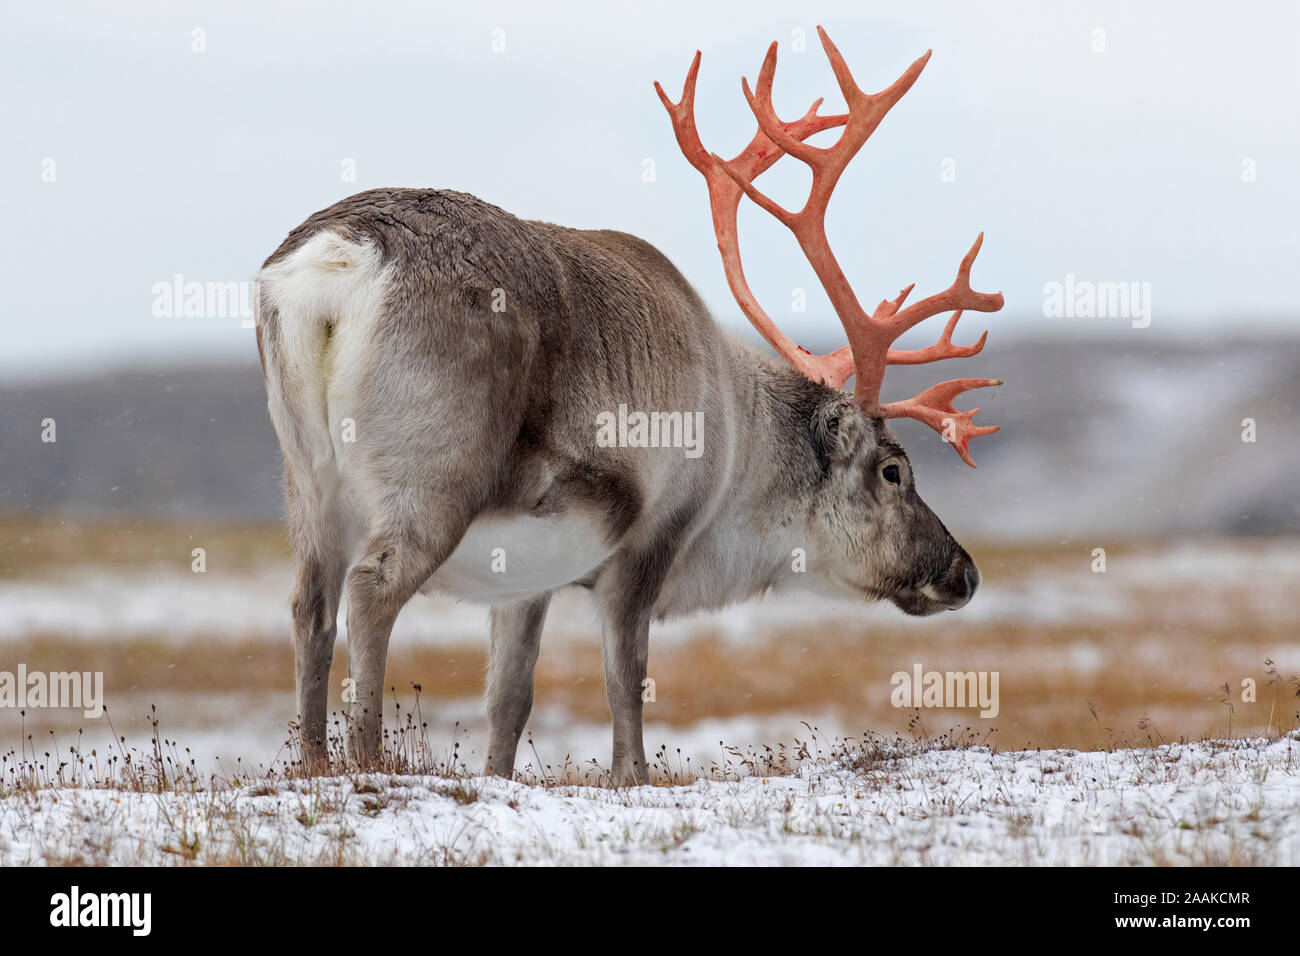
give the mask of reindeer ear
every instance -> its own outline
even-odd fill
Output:
[[[848,399],[836,399],[818,407],[810,423],[813,444],[823,471],[827,471],[831,463],[850,459],[861,443],[866,427],[866,419],[860,410]]]

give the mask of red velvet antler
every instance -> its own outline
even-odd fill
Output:
[[[955,282],[946,290],[904,307],[911,285],[895,299],[882,301],[870,315],[862,308],[829,246],[824,221],[829,199],[846,166],[891,109],[913,84],[930,58],[930,51],[914,62],[895,83],[882,92],[869,95],[859,89],[838,50],[819,25],[818,34],[849,109],[847,115],[817,116],[820,98],[800,120],[788,123],[776,116],[771,99],[778,44],[770,45],[754,91],[744,79],[741,86],[760,127],[750,145],[729,163],[703,149],[694,124],[693,103],[700,53],[694,57],[679,104],[672,104],[658,83],[654,85],[672,120],[681,150],[708,183],[715,230],[729,285],[743,311],[762,335],[790,364],[810,378],[840,389],[856,373],[854,400],[866,413],[887,418],[910,417],[927,423],[953,445],[965,462],[975,467],[967,449],[971,438],[998,430],[996,426],[976,427],[970,420],[978,409],[963,413],[951,407],[952,398],[970,389],[1001,384],[999,380],[963,379],[939,384],[906,401],[881,404],[878,396],[887,364],[917,364],[977,354],[984,346],[987,332],[972,346],[955,346],[950,338],[964,309],[989,312],[1002,308],[1002,294],[975,293],[969,285],[970,271],[983,239],[982,233],[961,263]],[[828,355],[815,356],[795,345],[759,306],[743,275],[736,232],[737,209],[741,192],[792,230],[843,323],[850,344]],[[805,206],[795,213],[783,208],[753,186],[753,180],[786,152],[808,165],[814,180]],[[954,313],[936,344],[925,349],[902,351],[889,348],[897,338],[925,319],[948,310]],[[803,141],[814,133],[837,126],[845,127],[835,144],[821,149]]]
[[[794,344],[767,315],[753,295],[745,279],[738,246],[737,217],[739,202],[744,193],[738,182],[749,183],[785,155],[760,128],[745,149],[728,164],[722,164],[706,150],[699,138],[694,119],[694,98],[701,53],[697,51],[685,80],[681,100],[673,104],[657,81],[654,86],[671,119],[681,151],[706,180],[717,241],[729,285],[742,310],[767,341],[797,369],[815,380],[831,380],[831,375],[842,373],[840,387],[852,372],[852,358],[839,352],[824,356],[814,356]],[[776,122],[783,133],[798,141],[826,129],[844,125],[848,115],[818,116],[817,111],[823,100],[819,98],[801,119],[791,123]]]

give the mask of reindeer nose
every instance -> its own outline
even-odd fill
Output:
[[[950,610],[957,610],[969,603],[980,583],[980,574],[974,562],[963,549],[959,554],[946,578],[952,582],[950,595],[946,606]]]

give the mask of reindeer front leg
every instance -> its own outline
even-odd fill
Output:
[[[597,593],[602,609],[602,653],[606,682],[606,694],[613,725],[612,783],[616,786],[642,785],[649,782],[642,732],[643,684],[647,675],[650,618],[683,534],[691,519],[692,508],[679,513],[656,535],[654,543],[642,550],[620,555],[606,568],[597,585]]]
[[[649,778],[643,740],[643,686],[648,666],[649,618],[648,608],[644,610],[617,605],[612,608],[607,605],[603,633],[602,652],[606,681],[606,692],[613,728],[612,782],[614,786],[630,786],[648,784]]]

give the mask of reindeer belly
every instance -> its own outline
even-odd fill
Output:
[[[501,605],[568,585],[585,577],[601,565],[615,549],[608,542],[600,520],[593,515],[572,512],[544,517],[520,513],[482,515],[472,523],[454,552],[420,590],[426,593],[435,591],[472,602]]]

